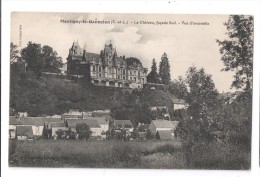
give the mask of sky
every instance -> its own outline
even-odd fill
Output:
[[[161,14],[128,14],[76,13],[44,13],[22,12],[13,12],[11,18],[11,42],[18,45],[20,49],[26,46],[29,41],[50,46],[62,57],[65,63],[69,52],[69,49],[72,45],[73,41],[78,41],[82,49],[85,45],[86,52],[99,53],[104,48],[104,44],[112,43],[116,48],[118,56],[137,57],[150,72],[153,57],[156,60],[159,69],[159,63],[164,52],[167,54],[170,63],[171,79],[176,79],[180,76],[184,77],[189,67],[194,66],[198,68],[204,67],[207,74],[211,74],[216,87],[221,92],[235,91],[230,89],[234,73],[221,71],[224,67],[216,40],[217,39],[223,40],[227,38],[226,34],[227,30],[223,24],[228,20],[229,15],[195,15]],[[110,24],[103,24],[83,23],[90,20],[105,21],[110,22]],[[71,20],[77,20],[82,23],[64,23]],[[203,25],[194,25],[194,23],[203,23]],[[163,25],[162,22],[169,22]],[[121,24],[111,22],[121,22]],[[153,24],[143,24],[148,22]],[[171,20],[172,24],[168,24]]]

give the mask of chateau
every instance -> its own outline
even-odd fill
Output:
[[[116,48],[113,48],[113,44],[105,44],[104,48],[99,54],[87,52],[84,46],[84,50],[80,46],[78,42],[73,42],[72,46],[69,50],[69,54],[67,60],[67,71],[68,75],[84,77],[90,80],[93,84],[103,86],[115,87],[130,88],[142,88],[147,81],[147,77],[146,79],[148,68],[143,68],[142,63],[138,59],[130,57],[131,58],[126,58],[123,56],[118,57],[117,54]]]

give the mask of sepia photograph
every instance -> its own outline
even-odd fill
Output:
[[[246,14],[233,14],[219,15],[207,14],[101,13],[22,12],[11,12],[9,127],[9,167],[86,168],[160,169],[199,169],[222,170],[251,170],[253,66],[254,16]]]

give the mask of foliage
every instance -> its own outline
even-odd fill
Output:
[[[227,28],[227,34],[230,39],[222,40],[224,41],[216,40],[220,47],[220,52],[222,55],[221,59],[224,63],[225,67],[222,71],[235,71],[234,80],[231,86],[237,88],[243,88],[247,91],[252,89],[253,69],[253,16],[235,15],[231,15],[228,21],[224,24]]]
[[[21,50],[21,57],[27,64],[27,68],[29,71],[33,71],[36,75],[40,75],[42,71],[48,72],[52,72],[57,73],[61,71],[59,70],[62,66],[62,61],[61,57],[59,57],[56,51],[54,51],[52,47],[46,45],[42,47],[41,48],[41,44],[34,43],[30,41],[31,42],[28,42],[27,46]]]
[[[10,63],[13,64],[19,57],[18,56],[19,52],[18,47],[15,43],[14,45],[11,41],[10,46]]]
[[[169,85],[169,89],[168,90],[175,96],[179,99],[183,99],[186,100],[188,96],[189,93],[188,90],[187,86],[185,82],[185,78],[184,80],[180,75],[178,78],[178,80],[171,81]]]
[[[155,59],[153,59],[151,68],[151,72],[147,75],[147,82],[152,83],[160,83],[159,74],[158,76],[156,61],[155,63]]]
[[[164,53],[161,58],[161,61],[159,67],[159,75],[161,79],[161,83],[168,85],[170,83],[171,79],[170,70],[170,66],[168,58],[166,53]]]
[[[126,58],[126,61],[125,59],[127,66],[134,66],[134,67],[138,66],[138,65],[142,67],[142,63],[141,62],[138,58],[132,57],[128,58]]]
[[[91,135],[92,132],[91,131],[88,125],[84,123],[80,123],[76,125],[76,131],[78,134],[79,139],[83,139],[88,140]]]

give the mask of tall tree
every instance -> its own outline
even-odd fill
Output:
[[[10,63],[12,64],[18,59],[19,49],[18,51],[18,46],[14,44],[13,43],[12,41],[10,44]]]
[[[87,124],[83,123],[80,123],[76,125],[76,132],[78,133],[79,139],[86,140],[88,140],[92,133],[89,126]]]
[[[187,98],[187,101],[189,105],[188,111],[189,115],[193,116],[193,117],[198,119],[203,118],[207,118],[206,114],[205,116],[205,111],[213,107],[214,107],[215,101],[218,95],[218,91],[215,89],[215,85],[212,79],[212,75],[206,74],[204,68],[198,69],[195,67],[190,67],[187,72],[186,75],[186,81],[188,85],[189,89],[189,94]]]
[[[42,55],[44,62],[44,66],[43,71],[58,73],[60,72],[60,68],[63,66],[62,59],[62,58],[58,56],[57,52],[53,50],[53,48],[47,45],[46,45],[42,47]]]
[[[21,57],[25,62],[26,60],[27,65],[27,69],[31,71],[33,71],[37,74],[41,73],[43,66],[43,60],[41,54],[41,45],[36,43],[32,43],[30,40],[25,48],[22,49],[21,53]]]
[[[237,88],[243,88],[246,90],[252,90],[253,68],[253,16],[235,15],[231,15],[228,20],[228,21],[223,24],[226,26],[227,30],[228,39],[222,41],[216,40],[220,47],[220,52],[222,55],[221,59],[224,63],[225,67],[222,71],[235,71],[234,80],[231,86]]]
[[[161,61],[159,67],[159,75],[161,79],[161,82],[164,84],[168,85],[170,83],[171,79],[170,70],[170,66],[168,58],[166,53],[164,53],[161,58]]]
[[[151,83],[159,83],[160,82],[159,77],[157,70],[157,65],[155,61],[155,59],[153,59],[151,68],[151,72],[147,75],[147,81]]]

